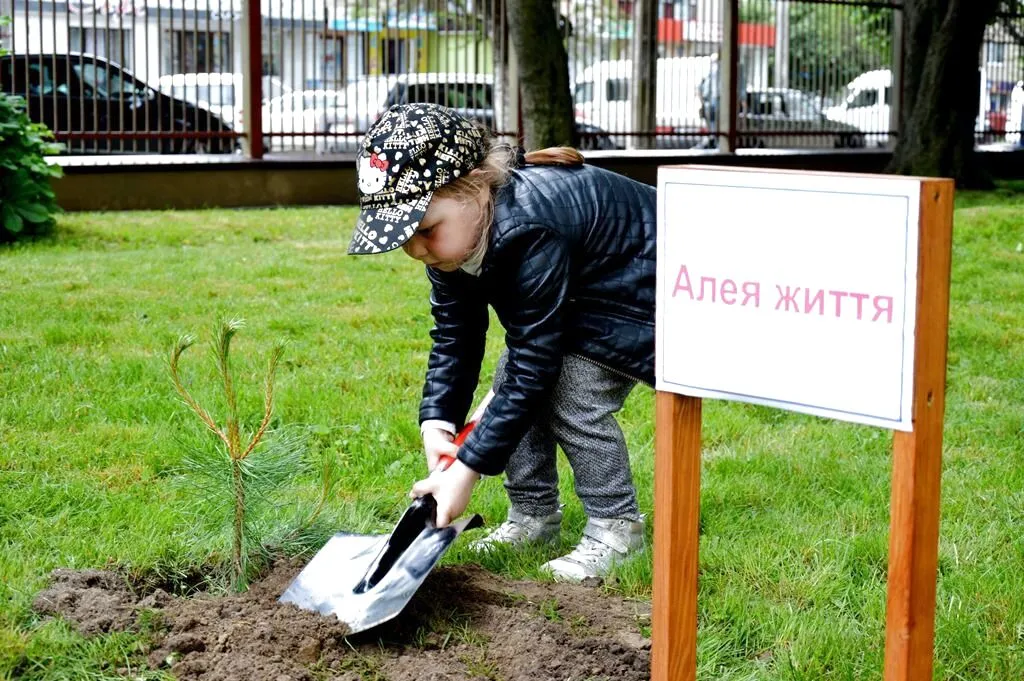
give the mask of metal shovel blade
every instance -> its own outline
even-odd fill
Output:
[[[305,610],[334,615],[350,629],[349,634],[359,633],[394,618],[401,612],[447,549],[462,532],[482,525],[482,518],[478,514],[440,529],[434,525],[433,504],[424,504],[418,499],[406,512],[391,535],[362,535],[339,533],[333,536],[291,583],[279,599],[283,603],[291,603]]]

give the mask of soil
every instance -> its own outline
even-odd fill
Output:
[[[67,618],[85,635],[124,630],[140,631],[150,643],[147,656],[150,667],[165,669],[182,681],[449,681],[475,679],[495,681],[638,681],[650,678],[650,641],[640,633],[650,622],[650,603],[610,596],[594,586],[510,581],[473,566],[437,567],[399,617],[366,633],[346,637],[346,627],[335,619],[277,603],[277,598],[303,566],[295,562],[280,562],[244,594],[173,596],[159,589],[141,594],[126,578],[114,572],[55,570],[49,588],[38,595],[33,606],[41,613]]]

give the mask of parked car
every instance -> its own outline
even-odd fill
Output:
[[[344,121],[344,93],[332,90],[303,90],[272,98],[263,108],[263,133],[289,133],[281,136],[270,135],[265,138],[265,149],[275,151],[280,150],[311,149],[321,152],[328,151],[329,141],[326,134]],[[302,136],[293,133],[323,133],[318,135]]]
[[[418,73],[398,76],[381,108],[382,112],[393,105],[414,102],[439,104],[456,110],[466,117],[474,119],[491,129],[495,129],[495,117],[493,76],[488,74],[446,73]],[[584,149],[610,149],[621,148],[614,143],[605,130],[593,125],[576,121],[576,131],[580,137],[579,148]]]
[[[748,88],[740,111],[737,115],[738,147],[812,148],[821,147],[846,148],[859,148],[865,146],[865,134],[853,125],[828,119],[821,110],[814,96],[800,90],[788,88]],[[767,134],[763,133],[788,133],[784,134]]]
[[[323,148],[317,147],[318,151],[340,152],[358,150],[363,135],[382,112],[389,93],[397,78],[394,74],[384,76],[365,76],[348,83],[340,94],[334,113],[334,122],[328,125],[328,136],[323,139]]]
[[[67,148],[70,153],[225,153],[234,150],[236,141],[231,137],[134,139],[103,137],[101,133],[190,132],[230,132],[230,127],[208,110],[187,101],[157,91],[118,65],[101,57],[79,53],[60,54],[13,54],[0,57],[0,88],[7,92],[25,97],[30,120],[44,124],[56,133],[100,133],[100,136],[68,141]]]
[[[825,115],[829,120],[853,126],[865,134],[872,145],[884,146],[888,143],[891,126],[890,115],[890,107],[892,100],[892,72],[888,69],[880,69],[862,73],[851,81],[846,87],[845,96],[842,102],[825,110]]]
[[[395,74],[385,76],[363,76],[347,84],[344,91],[345,113],[343,124],[350,127],[352,131],[366,131],[384,110],[385,104],[392,89],[399,77]],[[340,133],[347,131],[338,129]]]
[[[212,72],[208,73],[180,73],[161,76],[158,80],[159,89],[166,94],[207,109],[227,123],[236,131],[243,131],[242,114],[244,107],[243,73],[238,72]],[[264,105],[273,98],[289,93],[291,89],[275,76],[262,76],[262,100]]]
[[[712,61],[710,56],[658,58],[656,63],[655,148],[683,148],[695,146],[701,141],[700,133],[703,126],[699,85],[710,72]],[[577,120],[607,131],[616,146],[627,147],[631,137],[625,134],[633,131],[632,76],[632,59],[599,61],[585,68],[573,84],[573,97]]]

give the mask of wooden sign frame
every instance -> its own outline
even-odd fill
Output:
[[[912,432],[894,432],[884,681],[932,681],[942,442],[944,413],[954,184],[950,179],[916,178],[920,180],[920,208],[912,419]],[[702,399],[658,390],[656,402],[653,605],[652,628],[652,681],[696,681],[697,601],[702,409]]]

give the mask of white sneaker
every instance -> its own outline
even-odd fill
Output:
[[[643,515],[639,521],[633,521],[626,519],[589,519],[580,542],[570,554],[548,562],[541,568],[551,572],[557,581],[581,581],[587,578],[607,576],[614,564],[642,550],[645,544]]]
[[[470,548],[477,551],[485,551],[491,549],[500,544],[515,547],[530,543],[551,543],[557,541],[560,535],[562,516],[561,510],[546,516],[531,516],[519,512],[511,507],[506,521],[486,536],[469,544]]]

